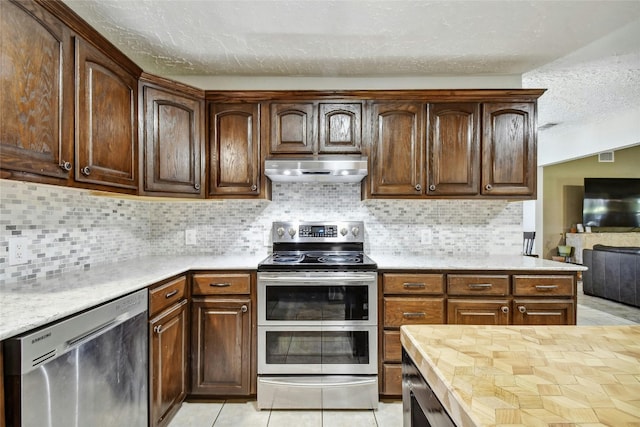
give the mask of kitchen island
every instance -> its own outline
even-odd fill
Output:
[[[640,426],[640,326],[479,326],[457,325],[414,325],[401,327],[401,340],[403,348],[456,425],[460,427],[478,426],[556,426],[560,425],[583,426]]]

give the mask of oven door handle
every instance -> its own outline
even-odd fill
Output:
[[[350,282],[361,282],[367,280],[375,280],[375,278],[370,275],[366,275],[348,274],[350,275],[332,276],[309,277],[295,276],[259,276],[259,282],[275,282],[302,283],[306,282],[313,283],[321,282],[326,284],[326,280],[332,280]]]

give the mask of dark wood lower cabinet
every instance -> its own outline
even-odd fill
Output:
[[[249,297],[243,298],[231,298],[206,297],[202,298],[194,298],[192,304],[191,395],[221,396],[248,396],[251,392],[251,354],[252,350],[251,309],[251,301]]]
[[[448,299],[447,304],[447,324],[484,325],[508,325],[510,322],[510,301],[501,299],[499,300],[462,298],[458,299]]]
[[[150,389],[150,427],[166,426],[178,410],[186,395],[187,389],[187,348],[188,330],[187,313],[188,300],[184,299],[149,321],[150,349]]]
[[[575,304],[573,300],[569,299],[514,299],[513,304],[513,325],[576,325]]]

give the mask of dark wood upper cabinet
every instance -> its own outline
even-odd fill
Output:
[[[536,172],[537,162],[535,119],[536,110],[535,103],[483,103],[482,161],[482,187],[481,191],[483,195],[508,196],[524,196],[535,197],[536,191]]]
[[[293,154],[312,154],[316,150],[315,139],[316,130],[315,125],[316,120],[314,104],[310,102],[287,103],[273,102],[269,104],[270,116],[270,126],[271,130],[270,149],[270,153]]]
[[[429,104],[428,111],[427,173],[428,177],[426,190],[428,195],[478,195],[480,178],[479,153],[479,128],[480,108],[478,103],[446,103],[444,104]]]
[[[138,189],[137,174],[137,149],[138,145],[137,124],[137,77],[132,75],[124,68],[84,40],[76,37],[76,88],[75,179],[81,182],[132,189]]]
[[[209,107],[209,188],[208,192],[209,196],[232,195],[259,195],[261,190],[260,179],[260,122],[259,117],[260,105],[256,103],[211,103]]]
[[[70,176],[70,171],[73,165],[73,115],[66,112],[73,112],[73,43],[70,32],[61,21],[34,3],[0,1],[0,38],[2,42],[0,60],[0,139],[0,176],[64,184]]]
[[[319,103],[319,142],[318,153],[360,153],[362,141],[362,104],[358,103]]]
[[[142,83],[141,87],[143,115],[142,127],[143,149],[141,155],[144,159],[141,174],[143,178],[141,194],[151,193],[158,194],[200,197],[204,195],[202,165],[202,121],[203,100],[193,96],[172,90]]]
[[[423,141],[424,104],[412,102],[403,103],[389,102],[374,102],[371,106],[372,121],[371,174],[371,195],[420,196],[423,192]]]

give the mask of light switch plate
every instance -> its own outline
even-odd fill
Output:
[[[196,229],[188,229],[186,230],[185,231],[185,244],[188,245],[196,245],[197,243]]]

